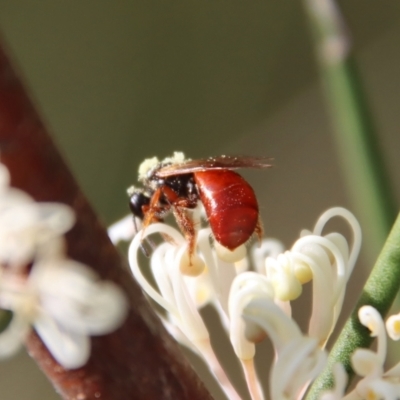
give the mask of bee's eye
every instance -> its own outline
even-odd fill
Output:
[[[129,203],[130,209],[134,216],[139,217],[137,218],[143,219],[144,215],[143,211],[142,206],[151,204],[150,203],[150,198],[143,193],[141,192],[134,192],[130,198]]]

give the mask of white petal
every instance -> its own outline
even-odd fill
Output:
[[[265,259],[268,257],[276,258],[280,254],[284,252],[284,247],[283,243],[276,239],[266,238],[262,240],[261,245],[254,245],[251,252],[252,257],[255,268],[256,271],[260,273],[265,273]]]
[[[12,267],[24,267],[27,263],[31,262],[39,245],[45,245],[47,241],[61,234],[70,229],[74,222],[74,215],[70,207],[62,204],[54,203],[35,203],[28,197],[18,192],[13,191],[7,194],[6,198],[0,198],[0,260]]]
[[[85,364],[89,358],[90,354],[90,340],[87,336],[70,332],[66,330],[55,322],[51,317],[44,315],[40,315],[35,322],[35,329],[52,355],[64,368],[71,369],[79,368]]]
[[[362,237],[362,233],[360,225],[357,220],[351,212],[341,207],[335,207],[328,210],[321,215],[318,220],[315,226],[313,234],[317,235],[321,235],[325,225],[331,219],[335,217],[340,217],[346,220],[346,221],[350,226],[352,230],[353,234],[353,243],[349,258],[347,264],[347,272],[346,270],[347,277],[346,281],[351,274],[353,269],[361,248]]]
[[[19,212],[19,208],[25,206],[29,204],[34,204],[34,199],[26,193],[21,190],[13,188],[9,188],[6,192],[2,193],[0,197],[0,219],[6,218],[12,222],[10,216],[9,218],[9,213],[13,213],[15,211]],[[0,231],[6,227],[4,225],[0,225]],[[21,224],[21,219],[17,219],[18,223]]]
[[[175,255],[175,252],[170,243],[161,243],[153,252],[150,260],[150,264],[153,276],[162,297],[166,301],[176,307],[175,298],[172,287],[172,285],[168,271],[168,268],[166,260],[168,251],[172,251]]]
[[[306,246],[299,253],[292,252],[295,259],[301,260],[309,266],[313,274],[312,291],[313,289],[312,313],[310,318],[308,334],[313,337],[317,338],[321,346],[326,342],[333,329],[335,316],[334,309],[334,275],[327,255],[323,248],[319,245],[314,244]]]
[[[135,228],[134,219],[133,215],[129,214],[120,220],[111,225],[108,229],[108,235],[112,243],[116,244],[121,241],[130,241],[137,232]],[[136,222],[137,230],[141,229],[141,221],[136,218]]]
[[[127,303],[121,289],[112,282],[98,280],[97,275],[90,269],[83,264],[69,260],[58,260],[59,264],[51,265],[57,261],[52,259],[50,263],[41,262],[35,265],[32,272],[31,281],[37,283],[40,294],[41,307],[67,329],[84,334],[105,334],[115,329],[124,319],[127,309]]]
[[[179,258],[183,256],[187,248],[183,247],[179,250],[176,261],[170,266],[171,274],[171,280],[174,294],[176,299],[176,303],[179,313],[180,320],[182,321],[182,329],[186,336],[194,343],[210,339],[209,338],[209,334],[201,316],[200,315],[195,303],[189,294],[179,267]]]
[[[27,264],[28,264],[33,260],[36,248],[36,244],[31,234],[8,232],[0,232],[0,261],[5,264],[15,269],[25,268]]]
[[[18,314],[14,313],[11,320],[9,324],[0,334],[0,357],[5,358],[13,355],[21,348],[23,341],[30,330],[30,325],[29,321]]]
[[[373,399],[396,400],[399,398],[400,392],[400,386],[397,384],[393,384],[389,382],[382,379],[377,378],[371,379],[365,378],[358,383],[355,390],[356,390],[358,394],[362,396],[362,398]]]
[[[201,229],[198,234],[198,245],[199,251],[207,266],[209,274],[211,290],[212,290],[215,301],[219,303],[218,306],[227,316],[228,313],[228,298],[231,285],[237,274],[237,272],[234,264],[222,260],[214,254],[215,252],[210,245],[210,241],[211,229],[207,228],[208,229]]]
[[[376,309],[370,306],[364,306],[359,309],[358,314],[359,319],[362,324],[370,330],[372,338],[378,336],[380,329],[381,331],[381,326],[382,318],[379,313]]]
[[[315,339],[298,336],[288,343],[282,350],[276,362],[271,371],[270,384],[271,400],[280,400],[285,398],[290,399],[295,399],[304,389],[304,387],[320,373],[326,364],[327,357],[326,353],[318,348],[318,344]]]
[[[162,315],[158,313],[157,313],[161,320],[164,326],[172,337],[181,345],[186,347],[191,350],[194,354],[198,354],[201,358],[201,355],[198,348],[194,346],[194,345],[187,337],[179,327],[178,324],[173,321],[174,320],[170,321],[167,319]],[[170,317],[168,313],[168,317]]]
[[[396,341],[400,339],[400,314],[396,314],[389,317],[386,322],[386,327],[388,334],[391,339]]]
[[[154,233],[163,233],[169,236],[173,240],[180,245],[185,245],[185,242],[182,236],[174,229],[164,224],[158,223],[149,225],[143,234],[140,232],[136,235],[129,246],[128,257],[131,270],[136,280],[144,291],[155,301],[168,312],[176,316],[179,315],[175,305],[165,300],[150,284],[142,273],[137,258],[137,253],[142,241],[147,236]]]
[[[84,304],[71,303],[69,309],[65,308],[65,315],[59,311],[53,316],[68,329],[77,333],[93,335],[102,335],[107,334],[113,331],[122,324],[126,316],[128,308],[127,301],[120,288],[111,282],[99,282],[96,286],[96,290],[92,290]]]
[[[0,163],[0,191],[3,191],[7,189],[10,183],[10,175],[8,169],[4,164]]]
[[[352,366],[355,372],[360,376],[364,376],[371,375],[378,376],[382,374],[383,370],[381,361],[378,355],[374,352],[368,349],[358,348],[351,357]]]
[[[198,308],[202,308],[213,301],[215,299],[214,294],[214,290],[212,286],[209,274],[208,269],[204,269],[206,270],[199,276],[194,278],[192,277],[184,277],[184,279],[190,295]]]
[[[261,299],[257,298],[250,301],[243,311],[243,317],[246,321],[248,320],[254,322],[264,329],[270,338],[277,352],[279,353],[283,347],[296,338],[302,335],[298,325],[282,311],[273,301],[266,298]]]
[[[374,307],[370,306],[362,306],[358,312],[358,316],[361,323],[368,328],[371,332],[371,336],[377,337],[377,341],[378,345],[377,353],[380,360],[382,366],[386,358],[387,344],[387,338],[384,323],[382,318],[380,314]]]

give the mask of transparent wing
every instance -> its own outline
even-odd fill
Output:
[[[208,170],[219,170],[228,169],[230,170],[244,168],[267,168],[272,167],[271,161],[273,160],[272,158],[260,157],[232,156],[221,156],[215,157],[204,159],[189,160],[182,163],[169,165],[161,168],[155,172],[155,175],[162,178],[170,176],[191,173]]]

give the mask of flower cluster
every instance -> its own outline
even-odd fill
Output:
[[[65,368],[78,368],[86,363],[90,354],[90,342],[89,335],[102,335],[115,330],[122,322],[126,314],[127,304],[121,289],[111,282],[103,281],[87,266],[67,258],[63,234],[71,228],[74,223],[74,214],[68,206],[57,203],[37,203],[23,191],[10,187],[9,183],[10,179],[8,169],[0,163],[0,306],[2,310],[3,322],[0,334],[0,358],[14,354],[21,346],[26,336],[33,327],[55,359]],[[5,316],[11,316],[7,322]]]
[[[344,369],[340,364],[335,365],[334,373],[335,381],[335,390],[325,394],[322,400],[361,400],[365,399],[370,400],[378,399],[391,400],[396,400],[400,398],[400,362],[386,372],[384,370],[384,364],[386,359],[387,347],[387,341],[385,329],[385,324],[381,316],[377,310],[371,306],[362,306],[358,312],[358,316],[361,323],[370,330],[372,336],[377,338],[377,351],[362,348],[358,348],[352,355],[351,360],[352,368],[360,378],[355,387],[352,391],[344,395],[347,381]],[[400,340],[400,314],[396,314],[388,318],[386,322],[386,329],[387,333],[392,340]]]
[[[255,247],[248,258],[246,246],[242,246],[231,252],[212,241],[210,228],[201,226],[198,209],[193,211],[196,228],[196,253],[188,256],[188,244],[178,231],[163,223],[153,223],[134,236],[129,248],[129,263],[134,276],[148,296],[165,310],[160,316],[170,333],[182,344],[197,353],[207,364],[229,399],[240,398],[214,353],[210,343],[210,336],[199,310],[207,304],[214,305],[230,338],[234,351],[242,366],[251,398],[256,400],[265,398],[254,364],[257,342],[267,337],[271,340],[275,350],[269,380],[269,397],[273,400],[299,399],[322,370],[326,363],[327,356],[324,348],[334,328],[342,307],[346,285],[358,256],[361,244],[361,229],[355,217],[348,211],[342,208],[333,208],[321,215],[312,231],[303,231],[290,250],[284,252],[282,243],[272,239],[264,239],[259,248]],[[292,317],[291,302],[301,295],[303,285],[312,280],[313,301],[308,331],[304,334]],[[156,233],[161,234],[166,240],[155,248],[151,255],[150,264],[156,287],[149,283],[138,264],[138,251],[147,237]],[[351,247],[342,234],[336,232],[323,234],[326,223],[334,217],[343,217],[352,228],[353,237]],[[114,241],[127,238],[133,231],[133,221],[126,219],[110,228],[110,234]],[[251,264],[254,270],[248,270]]]

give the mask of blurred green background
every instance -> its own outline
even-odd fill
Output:
[[[156,155],[162,158],[179,149],[192,158],[224,154],[242,154],[274,157],[275,168],[267,171],[247,171],[243,173],[253,185],[258,195],[266,234],[280,239],[289,247],[302,228],[311,228],[319,215],[327,208],[338,205],[349,207],[357,216],[357,211],[349,201],[319,81],[308,27],[301,2],[287,1],[130,1],[0,0],[0,25],[4,39],[40,110],[76,177],[106,225],[128,213],[125,189],[136,181],[138,164],[145,158]],[[349,0],[339,2],[351,31],[355,57],[376,124],[396,196],[400,199],[400,105],[400,3],[396,0],[369,1]],[[0,389],[2,399],[38,400],[59,398],[29,358],[21,353],[17,358],[0,363]],[[369,243],[353,279],[347,301],[352,305],[369,269],[373,264],[381,243]],[[365,236],[374,228],[362,221]]]

